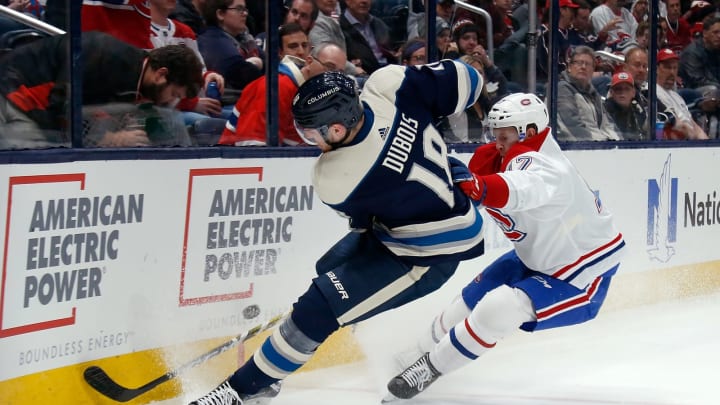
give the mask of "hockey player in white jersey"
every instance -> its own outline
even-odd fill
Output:
[[[519,329],[533,331],[571,325],[588,321],[596,316],[606,296],[611,279],[618,268],[625,243],[599,198],[561,151],[548,126],[548,114],[544,103],[534,95],[520,93],[506,96],[492,107],[489,120],[496,142],[478,147],[466,170],[461,164],[454,166],[453,178],[472,199],[483,206],[513,244],[514,249],[498,258],[465,287],[460,295],[435,318],[429,330],[418,341],[417,361],[388,382],[389,400],[411,398],[424,390],[440,376],[462,367],[494,347],[499,340]]]
[[[474,68],[459,62],[446,60],[416,68],[393,65],[375,71],[367,81],[360,97],[353,79],[338,72],[327,72],[309,79],[299,88],[292,107],[295,125],[308,144],[317,145],[323,152],[315,163],[313,184],[321,200],[349,220],[352,230],[316,262],[316,276],[294,305],[292,313],[262,345],[245,364],[218,387],[191,404],[206,405],[234,405],[276,395],[281,381],[308,361],[322,342],[339,327],[356,323],[424,296],[442,286],[455,271],[459,261],[476,257],[484,253],[482,216],[470,199],[453,181],[445,143],[433,123],[440,117],[463,111],[476,102],[482,87],[482,77]]]

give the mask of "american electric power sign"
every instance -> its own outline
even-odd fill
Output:
[[[294,221],[296,213],[313,210],[314,188],[308,185],[269,185],[263,180],[264,171],[263,167],[191,169],[189,175],[179,301],[182,306],[252,297],[253,291],[253,280],[269,276],[278,276],[277,264],[281,257],[283,248],[293,243]]]
[[[187,189],[177,190],[177,196],[157,196],[158,200],[174,200],[184,205],[184,219],[178,210],[170,216],[162,210],[149,211],[152,193],[122,192],[106,195],[93,190],[90,174],[78,173],[17,176],[8,178],[7,201],[0,293],[0,338],[77,324],[83,305],[101,305],[107,302],[122,302],[128,287],[115,281],[130,279],[112,276],[134,271],[143,256],[160,246],[176,253],[168,270],[177,274],[177,307],[253,297],[254,282],[278,275],[277,264],[282,257],[284,247],[293,243],[295,214],[313,209],[314,191],[311,185],[267,185],[263,179],[264,167],[237,167],[229,168],[187,169]],[[107,181],[99,176],[94,181]]]
[[[103,296],[105,275],[120,256],[119,246],[123,234],[121,228],[127,224],[143,223],[145,195],[141,194],[85,195],[86,177],[84,173],[13,177],[9,178],[6,225],[4,235],[0,313],[0,338],[75,324],[77,315],[76,304],[81,301],[98,299]],[[38,197],[47,195],[70,196],[49,199]],[[20,200],[23,204],[13,204]]]

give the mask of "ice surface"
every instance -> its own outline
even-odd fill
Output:
[[[468,366],[441,378],[424,393],[412,400],[395,402],[399,405],[411,404],[548,405],[591,404],[666,405],[708,405],[720,403],[715,389],[720,382],[720,293],[683,300],[600,313],[597,319],[585,324],[531,334],[520,332],[502,341],[491,351]],[[357,327],[356,336],[369,353],[367,361],[322,370],[295,374],[288,378],[280,395],[273,401],[271,405],[356,405],[379,404],[385,392],[384,385],[393,374],[392,353],[402,348],[403,344],[413,338],[414,330],[428,324],[426,308],[420,307],[384,314]],[[180,398],[164,401],[163,405],[185,404],[203,392],[187,392]],[[395,326],[389,331],[385,326],[391,321]]]

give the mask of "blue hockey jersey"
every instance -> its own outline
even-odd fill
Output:
[[[350,219],[350,227],[372,231],[391,252],[414,264],[427,265],[449,260],[463,260],[483,254],[483,221],[480,213],[460,189],[453,186],[447,156],[447,147],[433,123],[440,117],[463,111],[477,101],[482,87],[482,77],[474,68],[457,61],[444,60],[433,64],[414,67],[392,65],[376,70],[365,83],[361,96],[364,109],[364,122],[360,131],[350,144],[321,155],[316,163],[313,175],[314,186],[323,202]]]

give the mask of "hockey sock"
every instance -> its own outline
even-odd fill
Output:
[[[418,343],[421,353],[430,352],[434,346],[447,334],[450,328],[468,316],[471,311],[459,294],[433,321],[428,331],[422,334]]]
[[[236,391],[246,394],[254,394],[259,390],[285,378],[306,363],[313,355],[318,347],[330,334],[336,330],[339,326],[327,303],[317,288],[313,283],[309,290],[299,298],[293,309],[292,313],[272,334],[253,355],[251,359],[231,376],[229,380],[230,384]]]
[[[430,362],[443,374],[456,370],[480,356],[493,347],[497,341],[510,334],[525,322],[536,320],[531,300],[525,293],[517,289],[503,285],[490,292],[479,301],[468,317],[457,324],[445,335],[430,353]]]

